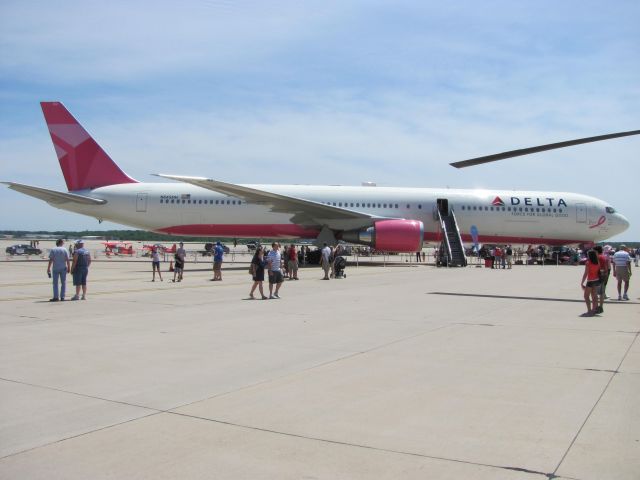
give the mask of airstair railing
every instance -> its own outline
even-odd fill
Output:
[[[464,245],[462,241],[461,236],[455,215],[453,207],[450,210],[450,214],[453,219],[457,237],[461,248],[464,261],[464,265],[462,266],[467,266],[468,263],[466,255],[464,248]]]
[[[443,245],[446,245],[447,250],[446,254],[447,264],[447,268],[452,259],[452,252],[447,233],[446,225],[439,209],[437,211],[440,224],[443,235]]]

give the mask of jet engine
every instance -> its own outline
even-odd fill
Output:
[[[420,221],[414,220],[396,219],[398,220],[383,220],[375,222],[374,226],[363,229],[343,232],[341,237],[344,241],[357,244],[369,245],[377,250],[393,252],[416,252],[422,248],[424,229],[424,224]]]

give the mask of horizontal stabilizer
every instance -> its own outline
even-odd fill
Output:
[[[27,185],[11,182],[0,182],[9,186],[9,188],[24,194],[37,198],[55,206],[66,203],[73,203],[87,205],[102,205],[107,203],[107,200],[98,199],[76,194],[56,191],[44,188]]]

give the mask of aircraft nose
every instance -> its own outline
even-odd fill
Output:
[[[628,220],[622,215],[618,213],[616,213],[616,227],[617,233],[621,233],[625,231],[629,228],[630,224]]]

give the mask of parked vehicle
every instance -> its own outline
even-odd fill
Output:
[[[29,245],[23,244],[18,244],[16,245],[10,246],[5,249],[6,253],[12,255],[42,255],[42,250],[38,248]]]

